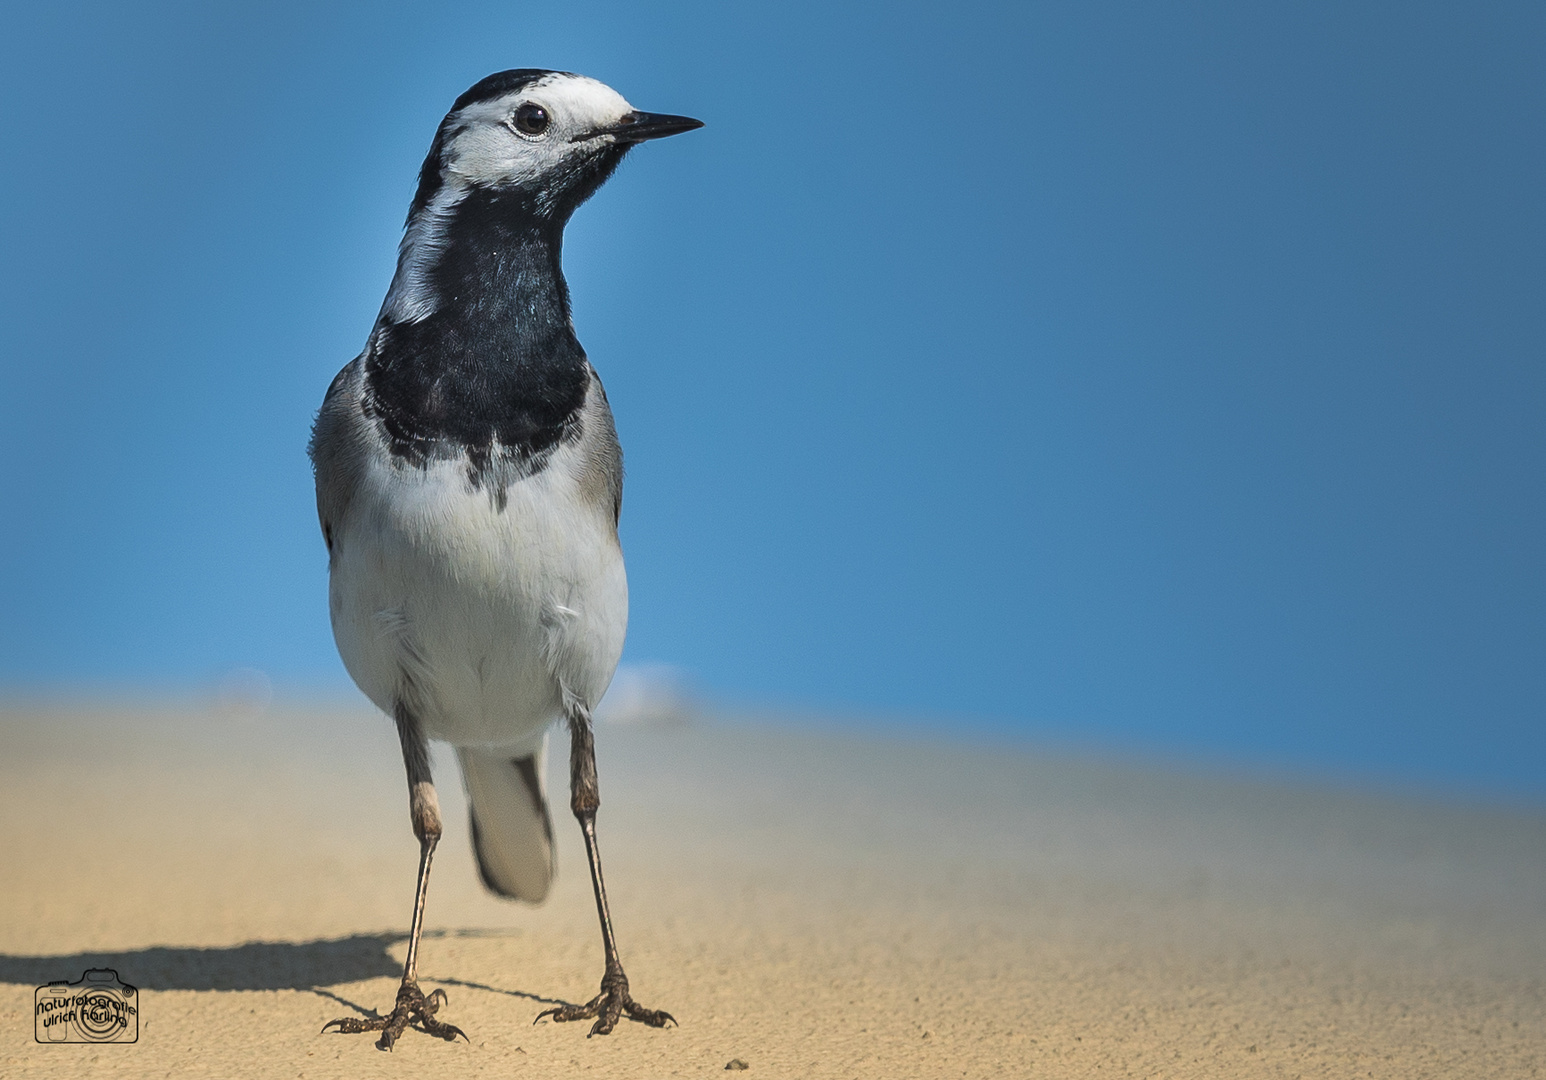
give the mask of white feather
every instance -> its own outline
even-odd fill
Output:
[[[509,485],[503,507],[469,483],[464,461],[440,461],[422,469],[397,465],[383,452],[370,455],[335,543],[338,553],[332,572],[331,603],[335,636],[346,668],[372,701],[390,714],[395,699],[407,690],[428,735],[464,747],[511,747],[525,742],[576,702],[591,709],[605,691],[622,650],[628,611],[625,567],[610,518],[611,508],[597,505],[582,486],[583,444],[558,447],[545,470]]]
[[[415,323],[428,317],[436,311],[437,297],[428,277],[444,252],[447,229],[455,208],[467,196],[466,184],[448,182],[438,191],[427,206],[411,218],[400,243],[398,268],[383,304],[382,315],[387,321],[398,323]]]
[[[431,201],[408,222],[399,249],[398,267],[381,312],[391,323],[417,323],[434,313],[438,300],[428,278],[444,250],[446,228],[456,208],[473,186],[529,187],[558,168],[565,157],[587,152],[574,138],[617,123],[633,108],[619,93],[589,77],[555,73],[499,98],[470,104],[448,119],[455,133],[442,150],[441,186]],[[549,128],[537,136],[517,131],[510,121],[518,106],[528,103],[540,104],[550,116]]]

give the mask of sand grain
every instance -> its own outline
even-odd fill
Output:
[[[620,939],[636,997],[682,1019],[667,1032],[625,1022],[611,1038],[586,1039],[583,1026],[530,1023],[548,1002],[589,998],[600,976],[599,943],[575,826],[560,814],[560,883],[541,909],[509,904],[482,893],[468,851],[464,809],[449,758],[436,757],[448,829],[432,883],[420,981],[451,994],[445,1017],[469,1031],[471,1044],[447,1045],[410,1031],[390,1056],[362,1037],[317,1034],[325,1020],[389,1004],[395,987],[416,853],[391,726],[363,712],[281,712],[257,719],[186,712],[11,711],[1,715],[0,1076],[720,1077],[733,1059],[763,1077],[1533,1077],[1546,1065],[1546,821],[1537,816],[1204,777],[1006,751],[903,744],[730,725],[600,732],[601,836]],[[38,1046],[32,1039],[33,986],[107,965],[143,989],[141,1039],[135,1046]]]

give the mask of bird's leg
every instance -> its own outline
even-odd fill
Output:
[[[537,1020],[550,1016],[558,1022],[596,1018],[589,1035],[610,1034],[622,1014],[654,1027],[663,1027],[676,1021],[668,1012],[646,1009],[633,1001],[616,945],[608,908],[595,830],[595,818],[600,799],[589,710],[575,703],[567,710],[571,737],[571,807],[583,833],[604,944],[605,970],[599,994],[583,1006],[568,1005],[548,1009],[538,1015]]]
[[[458,1036],[468,1038],[458,1027],[434,1020],[434,1015],[447,999],[445,992],[438,988],[426,997],[418,988],[416,966],[419,941],[421,936],[432,856],[443,831],[437,796],[430,772],[427,743],[417,719],[404,703],[399,702],[393,712],[401,741],[408,781],[412,824],[421,846],[417,883],[408,950],[402,979],[392,1012],[388,1016],[367,1018],[349,1017],[332,1021],[323,1028],[324,1032],[335,1025],[340,1033],[382,1031],[377,1047],[388,1051],[411,1023],[427,1033],[452,1041]]]

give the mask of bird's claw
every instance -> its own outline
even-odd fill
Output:
[[[562,1005],[544,1010],[533,1020],[534,1024],[549,1016],[556,1022],[566,1022],[592,1018],[596,1020],[587,1036],[611,1034],[622,1014],[653,1027],[664,1028],[668,1023],[678,1024],[669,1012],[644,1008],[630,997],[626,976],[620,971],[607,973],[603,980],[600,993],[584,1005]]]
[[[459,1027],[433,1019],[440,1006],[448,1002],[448,997],[443,989],[437,988],[427,996],[422,993],[416,983],[406,982],[400,986],[393,1012],[387,1017],[349,1017],[329,1021],[322,1029],[321,1034],[336,1026],[337,1033],[349,1034],[377,1031],[383,1032],[377,1044],[380,1049],[390,1051],[394,1043],[409,1026],[448,1041],[454,1041],[457,1036],[471,1042]]]

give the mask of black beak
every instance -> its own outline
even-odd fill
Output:
[[[605,135],[612,135],[621,143],[636,143],[677,134],[703,127],[703,122],[690,117],[634,111],[624,115],[618,123],[575,138],[574,142]]]

